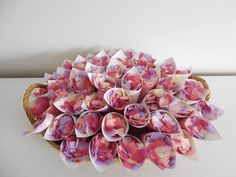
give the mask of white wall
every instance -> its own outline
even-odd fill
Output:
[[[193,66],[194,72],[203,73],[232,73],[236,74],[236,64],[234,60],[236,56],[236,0],[175,0],[98,0],[37,0],[0,0],[0,77],[5,77],[42,76],[44,72],[51,72],[61,63],[64,58],[73,59],[79,53],[84,54],[89,51],[96,51],[103,48],[107,49],[128,48],[148,52],[161,59],[171,56],[175,57],[180,67]]]

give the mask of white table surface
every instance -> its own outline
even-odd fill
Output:
[[[98,173],[90,162],[83,163],[77,169],[73,170],[68,169],[63,163],[60,158],[58,152],[54,149],[39,135],[28,137],[23,136],[22,132],[28,130],[32,127],[27,119],[22,106],[22,97],[25,90],[30,84],[41,81],[39,78],[25,79],[0,79],[0,162],[0,177],[40,177],[44,176],[69,177],[74,177],[78,176],[85,177],[96,177],[100,176],[104,177],[133,176],[141,177],[145,176],[174,177],[235,177],[236,173],[236,108],[235,104],[236,94],[236,76],[219,77],[205,77],[211,87],[212,95],[211,99],[213,103],[225,110],[225,114],[220,119],[213,122],[223,138],[220,140],[212,142],[207,142],[195,140],[198,156],[198,161],[191,160],[178,156],[176,168],[173,170],[162,171],[147,161],[143,167],[137,173],[131,173],[122,168],[118,163],[112,166],[103,173]]]

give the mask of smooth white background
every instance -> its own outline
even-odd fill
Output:
[[[44,71],[50,72],[55,70],[55,66],[59,65],[64,58],[74,59],[78,53],[86,53],[89,51],[97,51],[100,49],[129,48],[150,53],[160,60],[173,56],[180,67],[193,66],[194,72],[215,74],[218,73],[232,73],[236,74],[236,65],[235,61],[236,55],[236,0],[0,0],[0,77],[22,77],[43,76]]]
[[[235,113],[235,100],[236,96],[235,92],[236,88],[235,82],[236,76],[226,76],[228,77],[218,76],[216,77],[210,76],[205,78],[208,82],[211,88],[212,95],[211,102],[225,110],[225,114],[219,119],[212,122],[221,134],[222,139],[210,142],[195,140],[198,157],[198,162],[178,156],[177,160],[176,169],[170,170],[162,171],[149,162],[145,163],[142,169],[135,173],[131,173],[122,168],[120,163],[116,163],[103,173],[98,173],[92,165],[93,164],[87,162],[80,165],[77,169],[73,170],[68,169],[61,160],[58,152],[54,149],[39,135],[28,137],[22,135],[23,132],[32,128],[26,116],[22,107],[22,99],[24,91],[30,84],[41,81],[43,79],[0,79],[0,121],[0,177],[53,177],[105,177],[128,177],[132,176],[137,177],[210,177],[236,177],[235,161],[236,157],[236,137],[235,128],[236,124]]]

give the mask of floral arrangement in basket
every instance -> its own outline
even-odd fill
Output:
[[[27,90],[24,96],[24,107],[30,121],[34,126],[33,130],[25,133],[25,135],[40,134],[54,147],[59,150],[62,161],[71,168],[77,167],[80,162],[90,159],[94,166],[100,171],[104,169],[118,159],[124,167],[130,170],[135,170],[140,168],[147,158],[161,169],[169,169],[175,167],[176,154],[194,158],[196,153],[193,137],[202,140],[214,140],[220,137],[211,122],[219,117],[223,111],[208,102],[210,97],[210,91],[206,81],[199,77],[191,75],[191,69],[178,70],[172,57],[160,63],[149,54],[130,51],[111,51],[107,53],[103,50],[95,55],[89,53],[85,58],[79,55],[74,62],[67,60],[52,74],[45,74],[45,84],[38,83],[31,85]]]

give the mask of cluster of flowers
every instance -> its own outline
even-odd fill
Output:
[[[222,110],[209,103],[206,98],[209,94],[209,90],[205,87],[203,83],[191,77],[191,69],[178,70],[172,57],[160,63],[150,55],[145,53],[136,53],[132,51],[123,51],[121,50],[108,52],[101,51],[95,55],[89,54],[85,58],[79,55],[74,62],[67,60],[52,74],[45,74],[45,78],[47,83],[45,88],[39,88],[34,90],[30,98],[30,105],[31,113],[35,116],[37,120],[32,131],[24,133],[27,135],[42,133],[45,139],[51,141],[56,141],[60,146],[60,155],[63,161],[70,167],[76,167],[80,162],[90,159],[91,161],[98,170],[103,170],[109,165],[113,163],[115,159],[119,159],[123,166],[128,169],[133,170],[139,169],[147,158],[160,168],[165,169],[174,168],[177,153],[189,157],[194,157],[196,152],[192,137],[205,140],[214,140],[220,137],[218,133],[211,123],[211,121],[216,119],[222,114]]]

